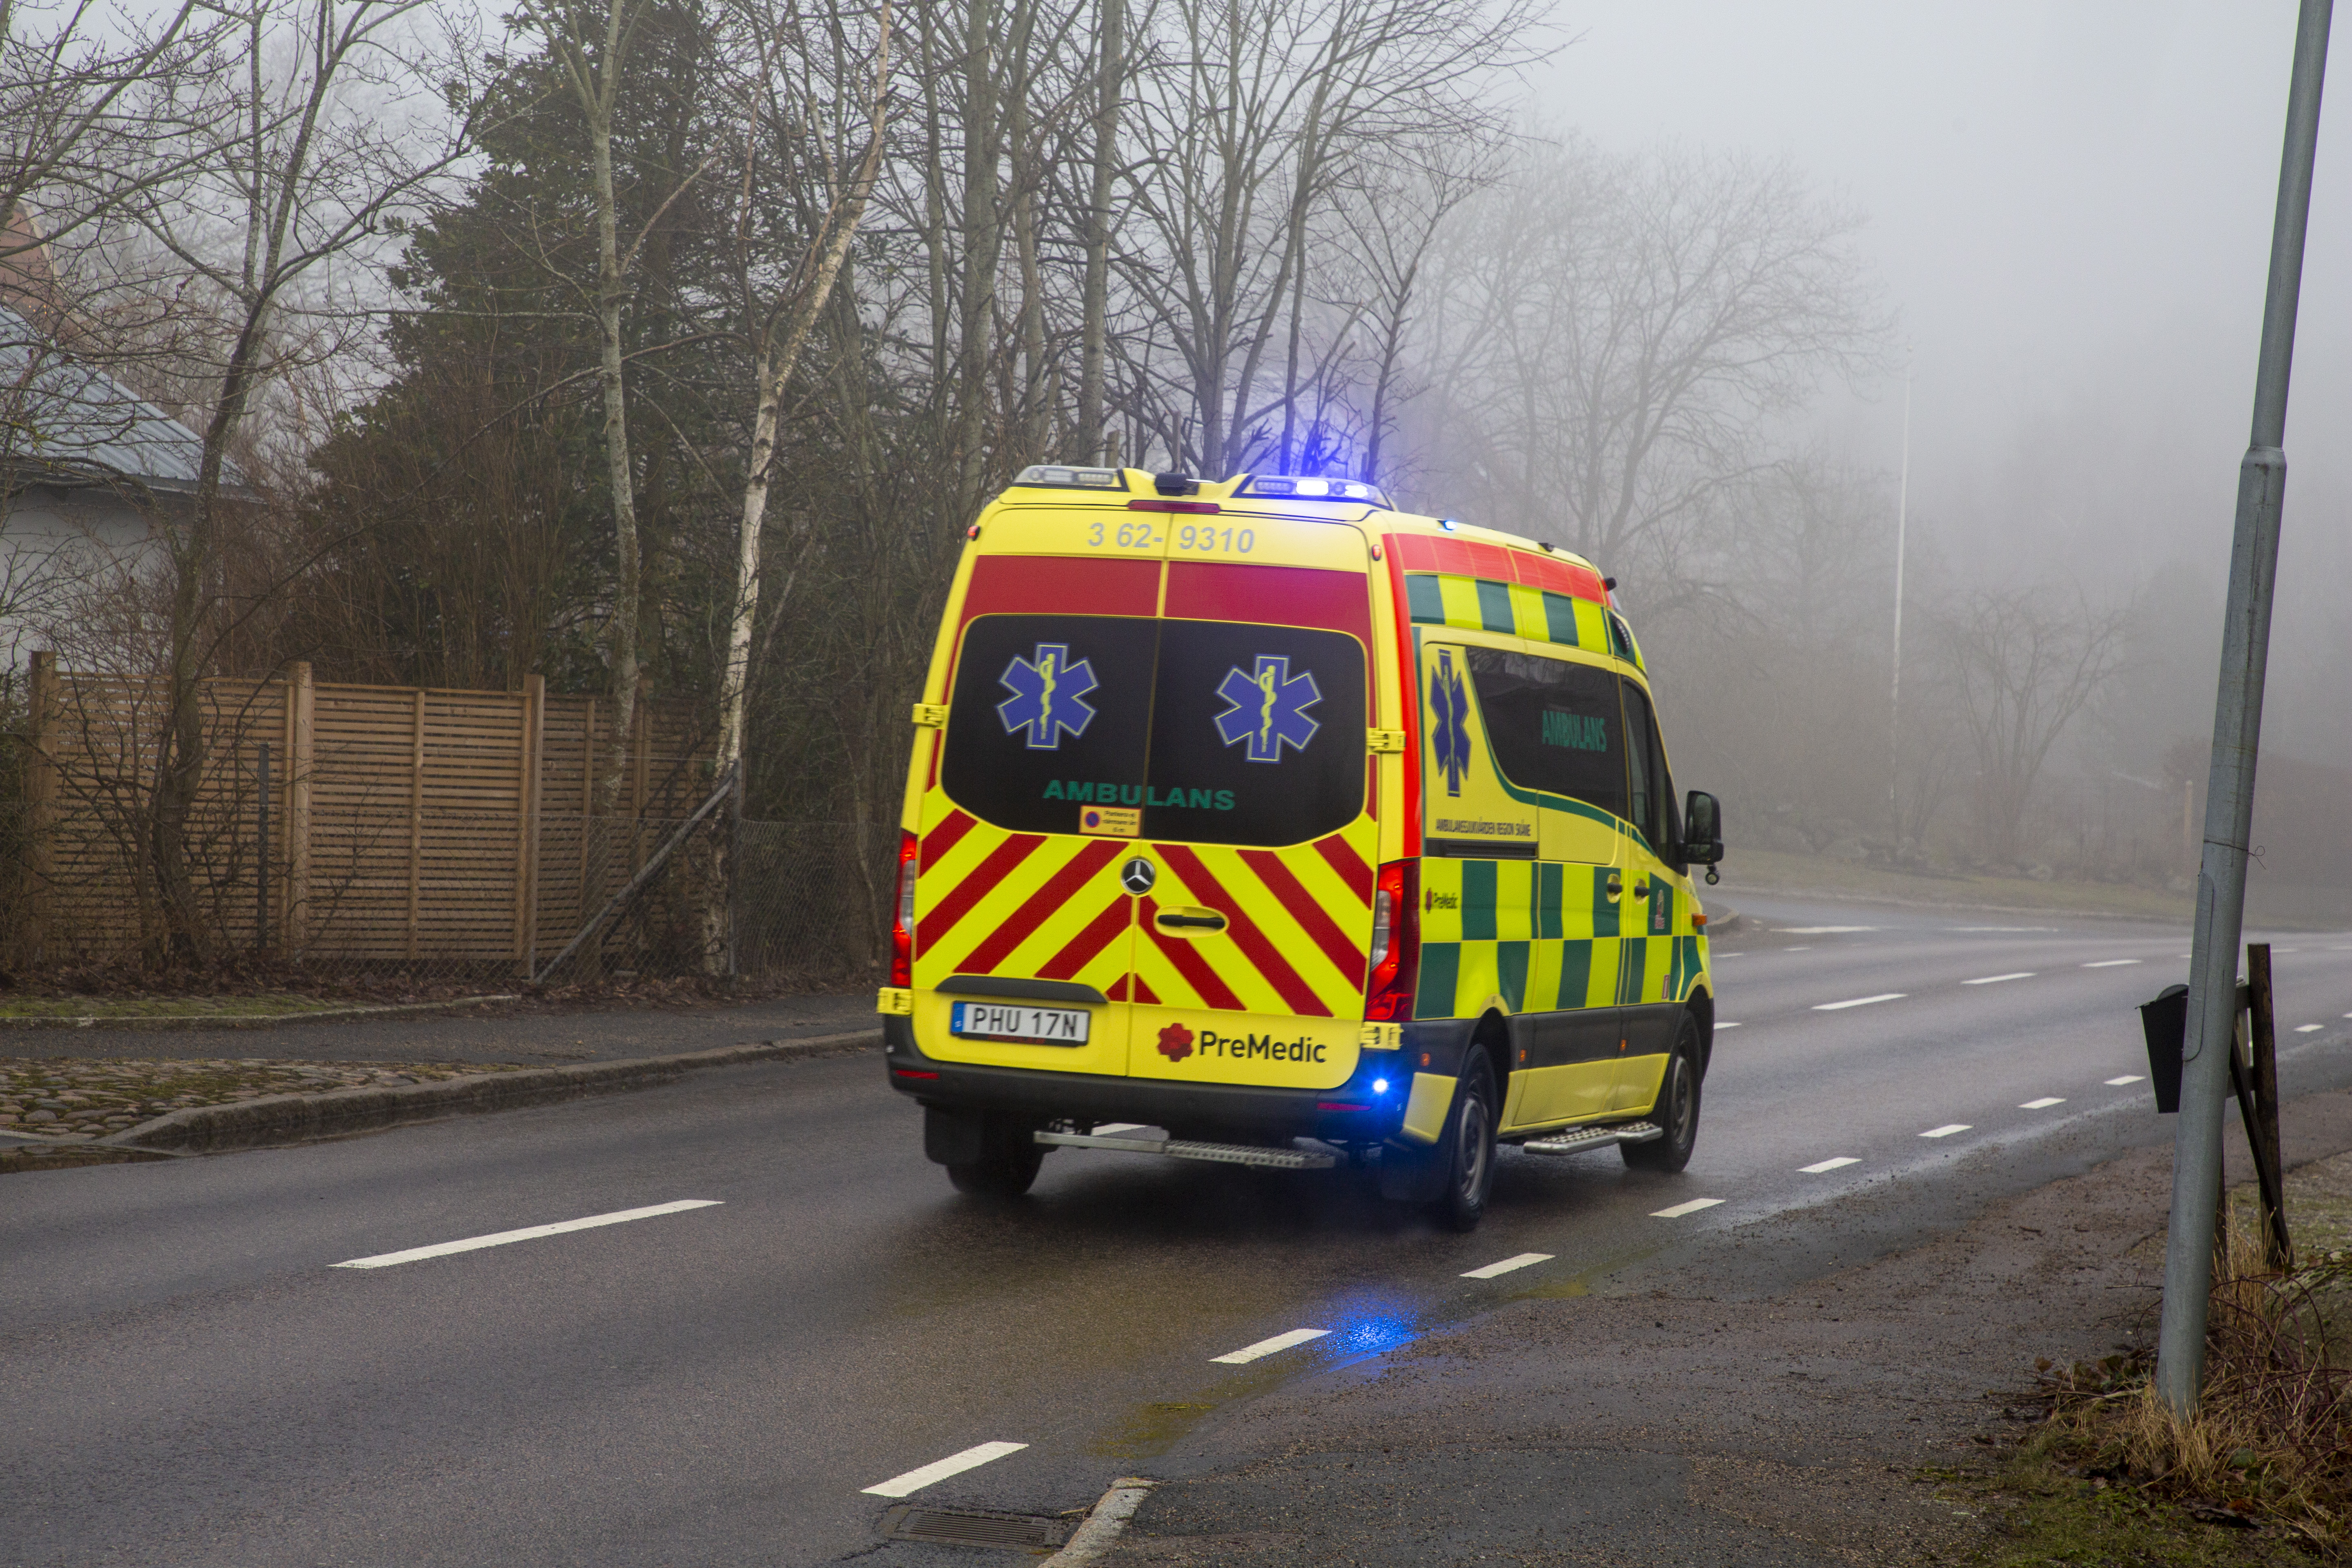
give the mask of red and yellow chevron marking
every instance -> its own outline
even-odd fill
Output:
[[[1172,844],[1149,846],[1162,872],[1138,921],[1134,966],[1138,984],[1166,1006],[1315,1017],[1360,1016],[1374,880],[1375,824],[1364,818],[1313,845],[1274,850]],[[1223,931],[1181,936],[1159,929],[1154,918],[1159,910],[1181,904],[1214,910],[1229,922]]]
[[[1116,881],[1116,865],[1129,841],[1013,833],[982,823],[934,796],[941,815],[920,837],[917,897],[915,985],[932,988],[954,974],[998,974],[1073,981],[1104,989],[1125,979],[1129,969],[1133,901]]]

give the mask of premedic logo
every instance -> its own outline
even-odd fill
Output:
[[[1194,1037],[1192,1032],[1180,1023],[1171,1023],[1158,1031],[1158,1050],[1172,1063],[1181,1061],[1192,1053]]]

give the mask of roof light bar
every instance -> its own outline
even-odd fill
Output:
[[[1031,488],[1069,488],[1093,489],[1126,490],[1127,487],[1122,470],[1107,468],[1079,468],[1033,464],[1020,471],[1013,481],[1014,486]]]
[[[1252,475],[1234,493],[1236,499],[1246,497],[1276,499],[1348,501],[1386,508],[1391,504],[1378,488],[1365,481],[1343,479]]]

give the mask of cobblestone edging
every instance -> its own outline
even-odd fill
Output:
[[[39,1016],[0,1016],[0,1028],[91,1028],[146,1030],[253,1029],[344,1019],[451,1011],[467,1007],[520,1000],[520,994],[485,994],[445,1001],[394,1005],[373,1005],[276,1014],[155,1016],[68,1015]]]
[[[216,1152],[309,1141],[455,1115],[509,1110],[665,1084],[695,1070],[762,1061],[835,1055],[879,1047],[879,1030],[864,1030],[808,1039],[757,1043],[658,1058],[475,1075],[430,1083],[341,1090],[314,1095],[282,1095],[179,1110],[96,1141],[73,1144],[81,1148],[118,1148],[183,1153]]]

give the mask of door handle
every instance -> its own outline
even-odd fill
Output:
[[[1621,898],[1623,890],[1622,878],[1612,871],[1605,885],[1606,897],[1612,901],[1616,901]]]
[[[1633,889],[1633,896],[1639,899],[1646,899],[1651,891],[1647,883],[1638,883]]]
[[[1170,928],[1191,928],[1213,931],[1221,931],[1226,928],[1227,921],[1223,915],[1206,911],[1162,911],[1156,915],[1156,924]]]

